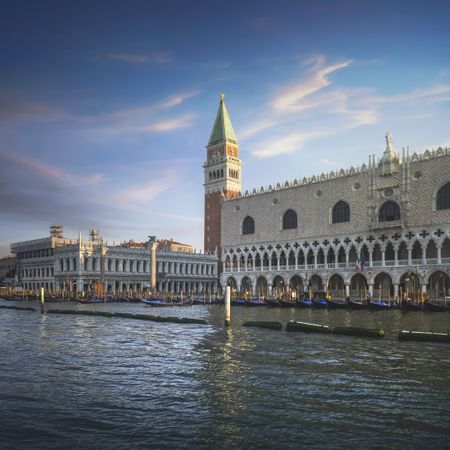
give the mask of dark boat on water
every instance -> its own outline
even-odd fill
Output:
[[[327,300],[325,299],[316,299],[312,301],[312,306],[316,308],[327,308],[328,304]]]
[[[402,301],[400,304],[400,309],[403,311],[423,311],[424,309],[424,304],[420,303],[414,303],[407,301]]]
[[[231,305],[236,306],[245,306],[246,304],[246,300],[244,299],[232,299],[231,301]]]
[[[344,300],[327,300],[327,304],[328,308],[333,309],[344,309],[349,307],[349,305],[348,301]]]
[[[246,305],[244,306],[252,307],[263,306],[267,306],[267,302],[263,300],[257,299],[250,299],[246,300]]]
[[[310,299],[306,298],[306,299],[298,301],[297,304],[298,307],[312,307],[313,305],[313,301]]]
[[[349,308],[354,309],[366,309],[368,306],[369,305],[365,302],[359,301],[355,301],[350,299],[349,298],[348,303]]]
[[[376,301],[369,299],[368,301],[368,305],[369,309],[376,310],[386,310],[390,308],[390,305],[387,303],[383,301]]]
[[[424,305],[426,311],[433,312],[445,312],[450,310],[449,306],[445,304],[439,304],[431,302],[426,302]]]

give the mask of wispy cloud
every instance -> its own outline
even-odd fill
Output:
[[[125,188],[112,195],[114,200],[121,203],[127,205],[143,207],[141,206],[148,206],[150,202],[160,195],[162,193],[175,186],[178,180],[177,173],[174,169],[169,167],[164,170],[158,178],[155,178],[148,182],[130,187]]]
[[[173,57],[171,53],[167,51],[161,51],[159,52],[147,53],[143,54],[125,53],[111,53],[106,55],[107,59],[120,61],[129,63],[140,64],[146,63],[161,64],[166,64],[173,61]]]
[[[147,126],[143,127],[139,129],[135,129],[134,131],[151,132],[161,133],[162,132],[166,132],[182,128],[186,128],[191,126],[193,122],[194,118],[193,114],[188,113],[184,115],[153,123]]]
[[[194,91],[190,91],[183,93],[172,95],[165,99],[161,102],[159,104],[160,107],[165,108],[170,108],[181,105],[184,102],[188,99],[197,96],[202,92],[198,90],[192,90]]]
[[[275,111],[283,113],[290,113],[299,111],[316,106],[315,101],[310,101],[304,102],[305,99],[323,89],[331,84],[328,76],[340,69],[348,67],[353,62],[350,60],[340,63],[324,67],[316,70],[304,81],[287,86],[282,87],[277,95],[272,102],[272,107]]]
[[[100,173],[89,175],[79,175],[72,173],[53,165],[22,155],[11,152],[5,153],[1,152],[0,157],[1,159],[10,161],[17,167],[41,176],[62,182],[66,185],[82,185],[97,184],[103,181],[104,175]]]
[[[387,105],[391,108],[395,104],[399,105],[409,103],[431,104],[450,100],[450,86],[443,84],[417,89],[393,96],[381,96],[371,89],[362,87],[342,87],[332,79],[333,74],[358,64],[350,59],[328,65],[325,55],[316,54],[304,59],[302,65],[306,68],[302,80],[283,85],[274,90],[256,121],[249,123],[240,134],[242,140],[251,138],[252,155],[258,158],[267,158],[284,154],[291,154],[301,150],[307,142],[334,135],[359,127],[377,123]],[[270,129],[270,138],[266,135]]]

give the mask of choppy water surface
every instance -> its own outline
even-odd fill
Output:
[[[185,325],[98,317],[47,315],[25,311],[0,310],[0,447],[11,448],[267,448],[445,448],[450,448],[450,344],[398,342],[397,334],[400,329],[450,331],[450,313],[438,313],[301,310],[233,307],[231,331],[223,331],[223,307],[215,305],[157,309],[134,304],[82,305],[64,304],[68,308],[100,309],[205,318],[209,326]],[[241,327],[244,320],[277,320],[285,324],[290,318],[325,324],[383,327],[388,335],[380,340],[351,337],[280,332]]]

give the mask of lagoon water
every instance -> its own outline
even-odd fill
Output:
[[[0,309],[0,447],[11,449],[212,448],[216,449],[291,448],[337,449],[342,448],[391,449],[450,448],[450,344],[399,342],[396,334],[402,329],[429,331],[450,331],[450,313],[422,313],[418,312],[281,309],[232,307],[232,329],[223,330],[223,306],[216,305],[168,308],[152,308],[138,304],[77,305],[67,303],[62,306],[48,303],[47,308],[57,307],[135,312],[207,319],[209,326],[158,323],[124,319],[68,315],[41,315],[37,312]],[[291,319],[327,324],[385,328],[386,337],[378,340],[352,337],[296,333],[241,327],[245,320],[277,320],[284,324]],[[25,305],[1,300],[0,304]]]

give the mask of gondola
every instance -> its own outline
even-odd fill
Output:
[[[277,300],[276,300],[271,299],[267,300],[267,306],[272,307],[278,307],[280,306],[280,302]]]
[[[154,307],[165,307],[174,306],[178,306],[180,305],[169,301],[165,299],[157,298],[159,299],[145,299],[141,300],[141,302],[149,306]]]
[[[359,301],[355,301],[350,299],[349,298],[348,303],[349,308],[354,309],[366,309],[368,306],[366,302]]]
[[[307,299],[297,301],[297,306],[300,307],[308,307],[308,308],[313,306],[313,301],[311,299],[305,298]]]
[[[390,308],[390,305],[387,303],[383,301],[376,301],[369,299],[368,301],[368,305],[369,309],[376,310],[386,310]]]
[[[425,306],[425,310],[431,312],[445,312],[450,310],[449,306],[445,304],[440,304],[429,302],[427,302],[423,305]]]
[[[316,308],[327,308],[328,304],[327,300],[325,299],[317,299],[312,301],[312,306]]]
[[[232,299],[231,301],[231,305],[236,306],[245,306],[246,304],[246,300],[244,299]]]
[[[280,300],[279,302],[279,306],[283,308],[290,308],[295,307],[297,306],[297,302],[293,301]]]
[[[424,310],[424,306],[423,304],[408,302],[410,301],[402,301],[400,305],[400,309],[403,311],[422,311]]]
[[[267,306],[267,302],[263,300],[257,299],[250,299],[246,300],[246,305],[244,306],[250,307],[263,306]]]
[[[333,300],[327,300],[327,304],[328,308],[333,309],[345,309],[349,307],[349,305],[348,301],[344,300],[345,301]]]

